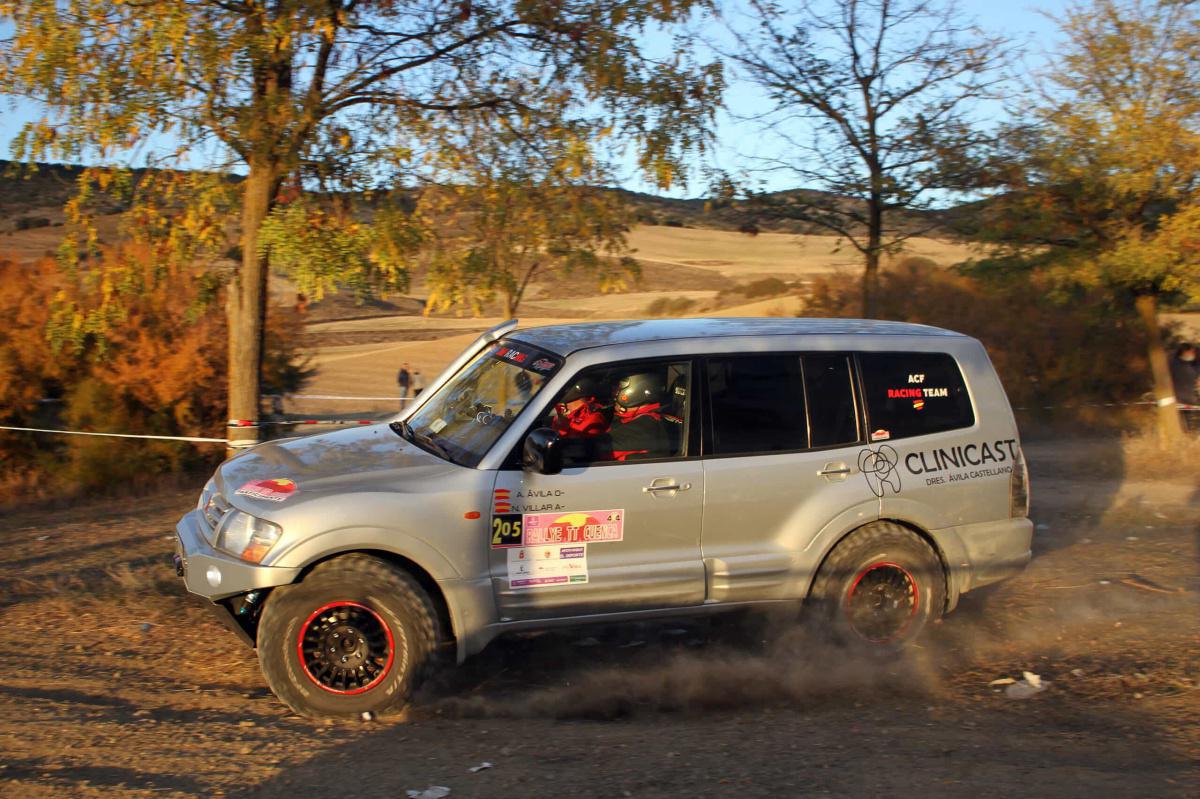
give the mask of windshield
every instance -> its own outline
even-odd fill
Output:
[[[562,365],[561,358],[521,343],[503,340],[482,351],[443,386],[404,424],[393,425],[397,432],[422,447],[457,464],[474,467],[547,381]]]

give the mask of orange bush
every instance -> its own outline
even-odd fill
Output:
[[[164,269],[146,247],[124,246],[105,251],[103,268],[92,272],[121,274],[120,302],[113,305],[103,332],[79,322],[85,315],[54,314],[57,308],[97,308],[96,290],[85,273],[69,277],[50,259],[28,266],[0,262],[0,404],[8,424],[103,432],[221,437],[225,428],[227,343],[225,321],[217,293],[204,276],[186,269]],[[149,478],[210,464],[224,455],[221,445],[142,440],[38,435],[15,433],[0,438],[0,485],[55,487],[58,492],[90,492],[128,489]],[[306,375],[298,360],[294,334],[284,334],[299,323],[294,312],[271,310],[266,349],[265,384],[293,391]],[[63,339],[52,344],[46,334],[50,329]],[[56,403],[38,403],[40,397],[58,398]]]
[[[1149,389],[1144,342],[1137,321],[1096,294],[1079,292],[1069,298],[1056,295],[1037,273],[1007,276],[993,281],[970,276],[913,257],[882,273],[880,312],[881,318],[935,325],[977,337],[985,344],[1013,405],[1040,412],[1047,405],[1063,410],[1089,404],[1137,401]],[[860,281],[845,276],[815,280],[804,314],[818,316],[857,316],[860,305]]]

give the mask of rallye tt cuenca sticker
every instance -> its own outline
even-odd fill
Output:
[[[498,513],[492,516],[492,535],[491,544],[493,548],[517,547],[549,544],[556,545],[618,542],[623,540],[623,526],[625,514],[623,509],[572,511],[518,514],[510,513]]]

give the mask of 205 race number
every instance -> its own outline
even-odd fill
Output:
[[[521,546],[523,539],[522,514],[506,514],[504,515],[493,515],[492,520],[492,533],[491,546],[496,547],[512,547]]]

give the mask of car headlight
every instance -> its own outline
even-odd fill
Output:
[[[242,559],[254,563],[260,563],[282,534],[281,527],[238,510],[231,510],[222,521],[217,536],[217,547]]]

